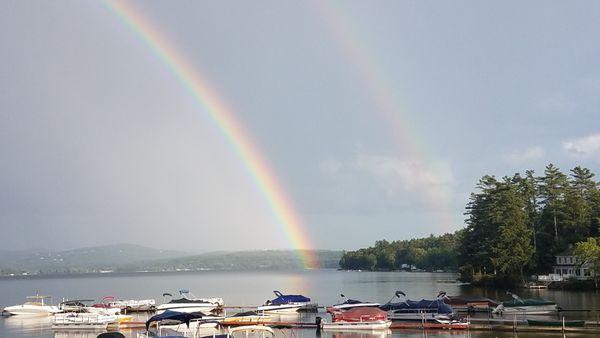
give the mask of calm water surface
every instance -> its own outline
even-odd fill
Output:
[[[0,279],[0,307],[23,303],[25,297],[38,292],[54,296],[54,303],[59,302],[62,298],[97,299],[110,295],[128,299],[139,299],[154,298],[160,304],[164,292],[176,293],[181,288],[190,289],[197,297],[223,297],[227,306],[256,306],[273,297],[272,290],[307,295],[321,305],[329,305],[340,301],[340,292],[351,298],[385,303],[398,290],[403,290],[412,299],[433,298],[440,289],[451,295],[481,295],[496,299],[507,299],[503,291],[480,289],[438,282],[440,280],[455,278],[453,274],[435,273],[379,272],[347,272],[328,270],[287,272],[210,272],[167,274],[105,275],[88,277],[10,279]],[[98,333],[84,332],[54,332],[51,328],[51,318],[31,318],[14,316],[0,319],[0,337],[77,338],[95,338]],[[576,310],[581,309],[600,310],[600,294],[592,292],[576,292],[543,290],[537,291],[522,290],[518,293],[523,297],[541,297],[554,300],[564,309]],[[513,337],[512,333],[496,332],[455,332],[431,331],[395,331],[383,337],[500,337]],[[279,337],[316,337],[315,329],[276,330]],[[584,318],[588,320],[597,320],[597,312],[566,312],[566,318]],[[321,337],[381,337],[381,335],[357,334],[336,334],[322,333]],[[518,337],[527,338],[540,337],[540,334],[519,333]],[[589,335],[567,334],[568,337],[593,337]],[[544,337],[562,337],[560,334],[543,334]],[[313,322],[314,315],[300,319]],[[137,332],[124,332],[130,337],[135,337]],[[319,314],[327,319],[327,314]]]

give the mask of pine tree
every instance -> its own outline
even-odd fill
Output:
[[[519,275],[523,280],[523,269],[531,262],[534,252],[531,237],[532,230],[528,228],[526,223],[527,217],[525,210],[525,203],[523,198],[519,193],[516,184],[512,182],[509,178],[505,178],[494,193],[495,197],[495,202],[489,211],[494,217],[493,221],[498,225],[498,235],[492,239],[492,255],[491,260],[495,268],[503,274],[509,276],[514,276]]]
[[[559,219],[561,219],[564,208],[564,200],[566,192],[568,188],[568,177],[552,164],[549,164],[544,171],[545,176],[540,179],[541,181],[540,187],[541,203],[543,206],[543,216],[549,216],[554,232],[555,242],[558,246],[559,236]]]

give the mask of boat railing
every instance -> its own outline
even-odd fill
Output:
[[[77,324],[104,324],[110,322],[112,318],[109,316],[98,314],[93,314],[87,313],[83,314],[79,313],[68,313],[66,314],[59,314],[55,315],[53,323],[58,325]]]

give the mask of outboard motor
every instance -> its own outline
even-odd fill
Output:
[[[321,337],[321,329],[322,317],[318,316],[315,317],[315,322],[317,326],[316,331],[316,337]]]

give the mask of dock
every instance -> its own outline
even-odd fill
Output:
[[[481,331],[500,332],[555,333],[571,333],[600,334],[600,326],[595,322],[586,322],[585,327],[563,327],[541,326],[534,326],[528,325],[526,321],[522,320],[495,319],[490,321],[485,319],[472,322],[468,325],[450,325],[437,323],[423,322],[393,322],[390,328],[393,331],[417,330],[426,331]],[[313,322],[287,322],[259,321],[251,325],[262,325],[280,329],[317,329],[317,324]],[[118,328],[126,328],[130,329],[145,328],[145,322],[125,322],[118,325]],[[230,326],[249,325],[246,323],[232,324],[226,326]]]

